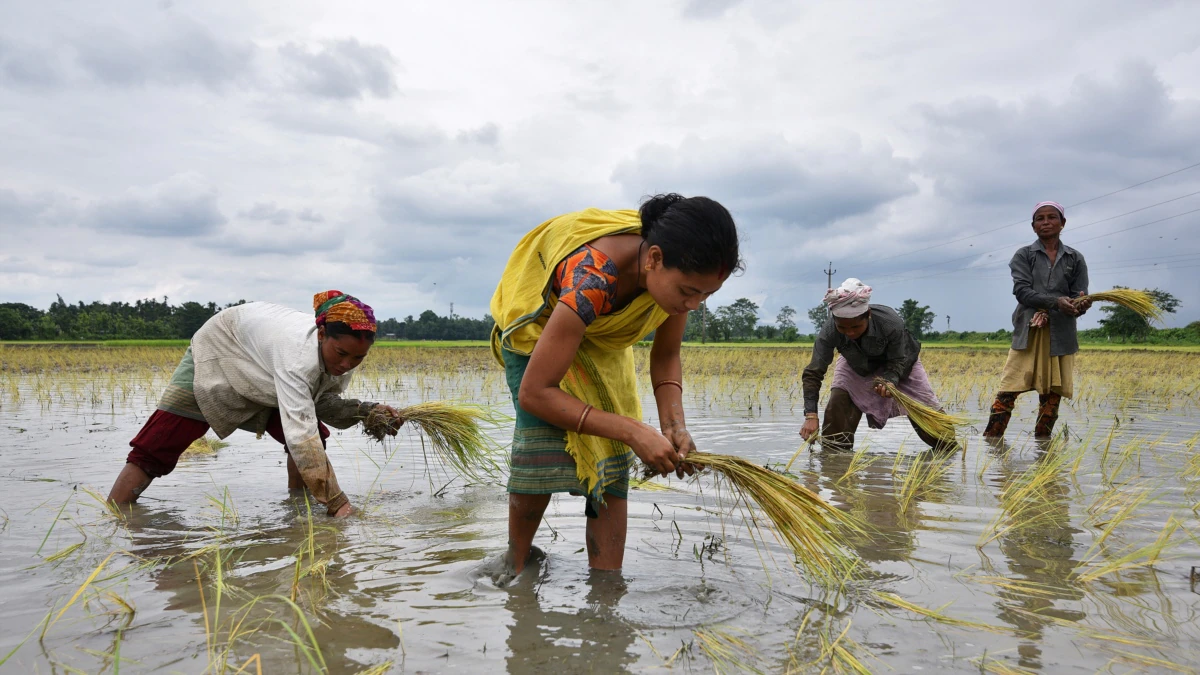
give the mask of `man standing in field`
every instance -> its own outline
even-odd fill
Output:
[[[1003,437],[1019,394],[1036,389],[1039,395],[1039,410],[1034,432],[1035,438],[1049,438],[1057,421],[1061,399],[1073,395],[1074,356],[1078,350],[1076,319],[1092,305],[1090,300],[1073,300],[1088,293],[1088,273],[1083,254],[1061,242],[1060,235],[1066,223],[1064,208],[1056,202],[1047,201],[1036,204],[1032,219],[1032,227],[1038,239],[1030,245],[1018,249],[1010,261],[1013,291],[1018,303],[1013,315],[1013,335],[1011,347],[984,437],[994,439]]]

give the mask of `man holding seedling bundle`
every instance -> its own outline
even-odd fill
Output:
[[[919,358],[921,345],[908,331],[902,318],[891,307],[869,304],[872,288],[855,278],[849,278],[839,287],[828,291],[824,300],[832,314],[832,320],[826,323],[816,338],[811,361],[802,374],[805,420],[799,434],[807,441],[816,436],[819,428],[822,445],[828,449],[850,449],[853,445],[856,428],[865,412],[870,428],[883,428],[888,419],[906,414],[878,379],[886,380],[913,399],[937,411],[941,407]],[[825,424],[820,427],[817,409],[821,384],[836,350],[842,357],[835,367],[830,397],[825,409]],[[910,420],[919,437],[932,448],[944,450],[957,449],[955,441],[941,441]]]
[[[1010,261],[1013,291],[1018,303],[1013,315],[1013,338],[1000,385],[984,435],[985,439],[1003,438],[1019,393],[1035,390],[1039,393],[1039,410],[1034,432],[1035,438],[1049,438],[1057,421],[1061,397],[1072,398],[1074,357],[1078,349],[1076,319],[1092,305],[1091,299],[1078,299],[1088,293],[1088,271],[1083,255],[1060,241],[1060,234],[1066,223],[1064,208],[1056,202],[1044,201],[1035,206],[1031,225],[1038,239],[1030,245],[1018,249]]]
[[[196,333],[157,408],[132,442],[127,462],[110,491],[109,500],[118,504],[133,503],[154,479],[171,473],[185,449],[212,428],[223,439],[238,428],[269,434],[286,447],[289,490],[307,487],[330,516],[343,517],[353,511],[340,487],[324,450],[329,432],[324,422],[344,430],[372,415],[389,417],[388,433],[394,435],[404,421],[392,407],[340,397],[351,379],[351,371],[361,363],[375,340],[376,324],[371,307],[335,289],[314,295],[314,316],[270,303],[255,302],[228,308],[208,320]]]

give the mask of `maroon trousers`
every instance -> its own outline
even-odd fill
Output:
[[[127,462],[136,465],[151,478],[158,478],[172,472],[184,451],[195,441],[204,436],[210,427],[206,422],[195,420],[161,410],[155,410],[131,442],[132,451],[127,455]],[[285,452],[289,452],[283,433],[279,411],[274,409],[266,427],[266,432],[284,446]],[[319,435],[324,446],[330,433],[324,423],[318,422]]]

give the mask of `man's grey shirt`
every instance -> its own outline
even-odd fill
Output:
[[[919,357],[921,345],[908,331],[903,320],[894,309],[883,305],[869,304],[871,314],[866,332],[855,341],[838,332],[833,318],[828,319],[815,340],[811,361],[801,374],[805,413],[816,413],[821,384],[836,350],[857,375],[866,377],[876,373],[895,384],[910,374]]]
[[[1076,317],[1061,313],[1057,308],[1058,297],[1073,297],[1088,292],[1088,271],[1083,255],[1076,250],[1060,242],[1058,254],[1052,266],[1041,239],[1015,252],[1009,264],[1013,285],[1013,294],[1019,303],[1013,313],[1013,330],[1012,349],[1022,350],[1028,347],[1029,323],[1037,310],[1048,310],[1051,345],[1051,356],[1071,355],[1078,351]]]

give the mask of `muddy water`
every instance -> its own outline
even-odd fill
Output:
[[[156,481],[127,520],[112,518],[89,492],[104,494],[123,463],[128,441],[153,409],[162,374],[113,387],[111,376],[13,376],[0,400],[0,655],[2,672],[231,672],[260,658],[264,672],[354,672],[391,663],[387,672],[619,672],[671,667],[706,672],[718,665],[702,637],[730,640],[731,670],[816,672],[832,664],[828,648],[834,641],[874,672],[1098,672],[1193,672],[1200,668],[1200,586],[1188,578],[1200,559],[1196,508],[1200,482],[1194,458],[1196,400],[1176,400],[1166,414],[1160,402],[1123,401],[1121,408],[1063,407],[1067,443],[1047,449],[1029,439],[1035,396],[1024,396],[1004,447],[989,446],[972,432],[966,452],[945,459],[926,456],[904,419],[859,435],[864,456],[802,451],[790,469],[802,481],[873,526],[873,534],[853,541],[863,573],[837,591],[812,586],[792,568],[782,547],[751,538],[739,515],[715,498],[713,479],[653,481],[670,489],[631,492],[628,548],[622,573],[592,573],[586,566],[582,499],[556,496],[536,541],[547,557],[509,588],[497,589],[485,573],[505,547],[506,497],[502,485],[470,485],[428,462],[415,435],[380,446],[353,431],[333,433],[329,452],[343,486],[362,513],[342,522],[310,514],[302,494],[288,494],[281,447],[239,431],[215,455],[186,457],[172,475]],[[700,447],[783,467],[797,451],[798,403],[783,405],[769,392],[722,396],[728,382],[689,383],[688,423]],[[407,403],[422,396],[483,398],[512,411],[496,376],[400,375],[359,382],[372,397]],[[1042,465],[1050,468],[1035,494],[1005,501],[1001,496]],[[876,593],[885,592],[958,621],[952,624],[885,603]],[[1129,567],[1091,580],[1080,576],[1125,556]],[[934,479],[906,492],[905,476],[932,468]],[[1151,566],[1145,548],[1161,538],[1168,544]],[[983,421],[974,396],[965,412]],[[500,427],[494,436],[504,443],[512,431]]]

